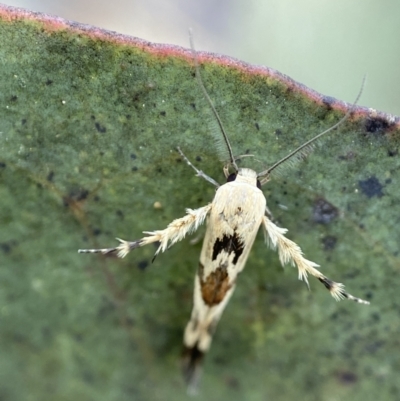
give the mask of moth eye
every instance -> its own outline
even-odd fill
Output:
[[[227,182],[235,181],[237,176],[237,174],[235,173],[230,174],[227,178]]]
[[[261,189],[261,184],[259,180],[257,178],[257,188],[260,189]]]

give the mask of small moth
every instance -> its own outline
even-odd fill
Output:
[[[316,140],[337,128],[350,116],[352,109],[336,124],[305,143],[265,170],[258,173],[251,169],[238,167],[228,137],[221,120],[203,84],[196,55],[191,38],[191,43],[198,82],[218,124],[222,143],[226,151],[227,158],[223,170],[227,182],[221,185],[194,166],[178,147],[178,151],[187,164],[196,171],[196,175],[205,179],[217,187],[214,199],[207,205],[198,209],[187,209],[184,217],[174,220],[163,230],[143,232],[147,235],[135,241],[127,241],[116,238],[121,243],[114,248],[94,249],[79,249],[80,253],[114,254],[123,259],[131,250],[156,242],[160,244],[154,256],[181,240],[188,234],[193,233],[206,219],[207,228],[200,256],[198,271],[195,277],[194,290],[194,303],[190,319],[184,331],[184,345],[183,370],[189,393],[195,393],[201,373],[201,363],[205,353],[209,350],[216,326],[235,288],[237,277],[244,268],[257,233],[261,226],[270,247],[278,249],[281,265],[289,263],[298,267],[298,278],[308,283],[308,274],[317,278],[329,291],[337,301],[346,298],[362,304],[370,303],[346,292],[343,284],[332,281],[318,270],[319,265],[304,258],[302,251],[297,244],[285,237],[287,229],[278,227],[272,220],[261,187],[269,181],[272,172],[286,161],[305,157],[311,152]]]

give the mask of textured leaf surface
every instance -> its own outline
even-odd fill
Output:
[[[191,310],[192,284],[201,245],[183,241],[150,264],[155,248],[139,249],[124,260],[77,254],[77,248],[114,245],[114,237],[137,239],[144,230],[162,229],[172,220],[183,215],[185,207],[197,208],[211,201],[214,189],[198,178],[180,159],[174,149],[179,145],[197,166],[222,183],[223,175],[208,124],[209,113],[195,80],[190,51],[170,46],[162,46],[54,18],[0,6],[0,23],[0,228],[0,400],[179,400],[187,398],[178,367],[182,333]],[[399,372],[399,202],[399,118],[358,107],[352,119],[322,144],[307,160],[264,188],[270,208],[280,225],[289,229],[289,235],[329,277],[345,283],[349,292],[372,301],[369,307],[333,300],[317,281],[311,281],[311,292],[297,280],[297,272],[289,266],[283,272],[275,252],[267,250],[260,235],[234,296],[223,317],[206,363],[199,400],[392,400],[400,395]],[[242,162],[258,170],[283,156],[302,142],[334,124],[346,112],[346,104],[320,95],[267,68],[255,67],[218,55],[200,54],[203,78],[230,135],[235,154],[252,153],[262,162],[247,157]]]

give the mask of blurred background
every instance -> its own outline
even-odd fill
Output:
[[[253,64],[266,65],[283,73],[319,92],[352,103],[358,93],[363,77],[367,73],[367,83],[359,104],[400,116],[400,1],[396,0],[329,0],[184,0],[5,0],[8,5],[25,8],[50,14],[134,36],[154,42],[174,44],[188,47],[188,28],[193,27],[197,49],[225,54]]]

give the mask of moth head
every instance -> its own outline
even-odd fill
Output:
[[[227,182],[230,182],[235,181],[241,183],[246,183],[255,186],[260,189],[261,189],[261,184],[257,177],[257,173],[253,170],[248,168],[239,168],[236,172],[232,173],[227,176]]]

